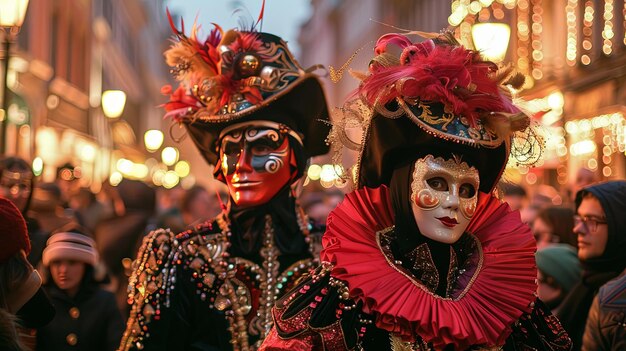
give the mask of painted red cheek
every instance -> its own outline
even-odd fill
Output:
[[[430,190],[426,189],[421,189],[418,193],[416,197],[416,204],[421,208],[423,208],[428,209],[433,208],[439,205],[439,199],[438,199],[434,196]]]
[[[470,218],[474,215],[476,208],[475,204],[468,204],[464,206],[464,212],[466,216],[466,217]]]

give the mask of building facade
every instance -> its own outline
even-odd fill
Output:
[[[7,137],[7,154],[16,154],[30,161],[39,156],[43,161],[43,180],[49,181],[54,179],[57,167],[67,162],[82,167],[84,185],[96,190],[114,171],[116,159],[125,158],[142,164],[149,156],[143,146],[143,133],[149,129],[162,129],[162,118],[157,106],[164,101],[159,88],[169,80],[168,70],[161,57],[170,33],[163,2],[143,0],[55,0],[31,3],[16,43],[12,49],[8,82],[12,92],[8,110],[9,118]],[[123,90],[127,97],[123,113],[119,118],[109,119],[104,116],[101,104],[102,91],[111,89]]]
[[[453,1],[449,23],[454,26],[461,37],[470,37],[474,23],[496,22],[507,23],[512,28],[506,60],[514,62],[515,67],[527,77],[526,87],[521,93],[531,111],[536,112],[535,120],[543,134],[546,147],[542,159],[535,168],[521,167],[509,174],[515,181],[528,184],[543,184],[555,187],[564,195],[580,169],[584,168],[594,173],[597,180],[625,179],[626,174],[625,143],[626,121],[624,117],[626,90],[626,5],[625,1],[605,0],[501,0],[480,2]]]
[[[370,50],[375,39],[381,34],[402,29],[436,32],[444,28],[453,29],[465,45],[474,46],[472,30],[477,23],[507,23],[510,31],[505,59],[526,76],[526,84],[520,95],[526,102],[525,107],[535,114],[534,118],[545,147],[540,159],[533,167],[512,164],[506,175],[510,181],[528,185],[543,184],[552,186],[564,195],[579,169],[586,168],[595,174],[598,180],[623,179],[626,175],[626,164],[624,155],[626,126],[624,101],[626,97],[626,2],[614,0],[484,0],[424,1],[398,0],[389,1],[367,0],[312,0],[314,12],[309,21],[302,26],[300,39],[304,63],[322,63],[339,68],[361,47]],[[327,83],[327,90],[333,105],[338,106],[356,85],[356,79],[344,78],[337,84]],[[366,69],[368,54],[356,55],[349,67],[362,70]],[[517,147],[523,147],[524,139],[519,139]],[[376,22],[391,24],[395,29]]]

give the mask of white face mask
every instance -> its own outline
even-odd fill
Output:
[[[479,174],[477,170],[456,157],[446,160],[428,155],[415,162],[411,186],[411,206],[416,223],[422,235],[439,242],[451,244],[457,241],[462,235],[468,226],[476,208],[479,183]]]

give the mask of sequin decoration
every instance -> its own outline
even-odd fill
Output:
[[[133,305],[127,328],[122,342],[122,350],[144,348],[144,339],[150,337],[151,323],[159,319],[163,308],[170,308],[170,293],[175,289],[193,289],[199,301],[208,307],[222,312],[227,321],[227,330],[231,336],[231,344],[234,351],[255,351],[273,324],[271,309],[277,297],[293,286],[298,279],[316,264],[315,260],[309,258],[297,261],[282,271],[277,260],[280,254],[273,241],[274,229],[270,216],[266,217],[266,223],[261,251],[262,263],[258,264],[241,257],[231,257],[229,252],[231,232],[229,220],[226,214],[222,214],[212,221],[208,221],[177,235],[162,229],[152,232],[145,238],[137,260],[133,264],[133,272],[129,284],[129,302]],[[297,204],[296,215],[302,234],[308,237],[310,229],[308,219]]]

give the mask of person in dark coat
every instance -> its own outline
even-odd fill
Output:
[[[56,310],[56,315],[52,323],[38,330],[37,337],[37,351],[53,350],[57,351],[68,350],[111,351],[116,349],[123,332],[124,324],[113,294],[100,288],[94,277],[93,268],[97,261],[97,253],[94,246],[94,241],[87,236],[73,231],[56,233],[51,236],[43,253],[43,264],[48,270],[49,278],[45,287],[52,300]]]
[[[583,338],[582,351],[615,351],[626,350],[626,270],[620,276],[601,287],[598,294],[595,298],[589,313]]]
[[[626,210],[626,181],[619,180],[602,183],[584,188],[577,193],[576,200],[576,211],[574,231],[578,237],[578,256],[583,266],[582,281],[576,285],[564,300],[557,315],[566,330],[574,342],[574,350],[580,350],[583,335],[590,307],[600,287],[609,281],[617,277],[626,267],[626,230],[626,218],[624,214]]]

